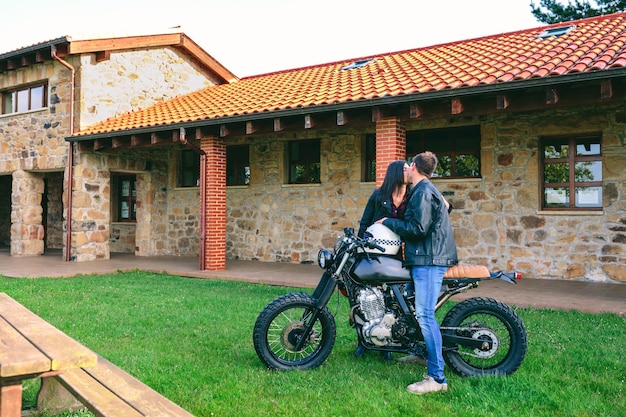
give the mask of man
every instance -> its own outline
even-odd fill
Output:
[[[404,220],[387,218],[376,221],[388,227],[403,238],[405,242],[405,255],[404,266],[410,268],[415,290],[415,313],[421,329],[428,354],[427,367],[427,374],[424,380],[408,385],[407,390],[412,393],[421,394],[447,390],[448,386],[444,373],[444,362],[442,354],[442,340],[439,326],[435,318],[435,307],[442,284],[443,276],[449,267],[458,263],[457,253],[448,211],[448,202],[430,181],[438,162],[436,156],[431,152],[424,152],[415,156],[409,168],[410,181],[413,185],[410,194]]]

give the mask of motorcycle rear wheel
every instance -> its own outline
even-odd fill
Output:
[[[473,349],[460,346],[453,347],[444,345],[443,357],[446,363],[454,373],[462,376],[507,375],[514,373],[521,365],[527,350],[527,335],[526,330],[519,316],[510,306],[490,298],[475,297],[466,300],[456,305],[447,313],[442,322],[442,334],[449,333],[473,338],[490,342],[489,349]]]
[[[334,345],[336,336],[336,326],[334,318],[327,307],[323,308],[315,320],[312,330],[306,341],[300,349],[295,348],[305,329],[308,325],[316,308],[315,300],[307,293],[290,293],[277,298],[265,307],[256,320],[253,332],[253,341],[256,353],[261,360],[268,368],[277,370],[310,369],[320,366],[328,357]]]

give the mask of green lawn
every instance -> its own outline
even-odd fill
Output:
[[[20,279],[0,277],[0,292],[5,292],[57,327],[199,417],[218,416],[258,417],[263,416],[363,416],[399,417],[429,415],[446,416],[626,416],[625,380],[626,376],[626,318],[613,314],[593,314],[530,309],[518,309],[529,334],[529,347],[525,362],[515,374],[507,377],[461,378],[447,371],[450,391],[421,397],[406,393],[405,386],[421,378],[425,368],[416,365],[383,361],[378,354],[370,353],[358,359],[352,355],[356,344],[354,331],[348,324],[346,299],[340,296],[331,299],[330,308],[337,315],[337,343],[327,362],[317,370],[278,372],[265,369],[255,354],[251,338],[254,321],[265,305],[275,297],[297,289],[238,282],[186,278],[143,272],[131,272],[106,275],[56,279]],[[36,379],[25,383],[24,406],[32,406],[38,385]]]

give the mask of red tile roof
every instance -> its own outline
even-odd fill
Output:
[[[113,132],[125,133],[154,127],[204,121],[211,123],[231,121],[239,117],[256,118],[271,112],[310,108],[313,112],[317,106],[340,104],[358,106],[361,101],[407,96],[416,100],[423,99],[433,93],[452,89],[485,86],[557,76],[626,68],[626,12],[610,15],[426,47],[248,77],[232,83],[211,87],[161,103],[146,109],[122,115],[87,128],[75,135],[80,136]],[[559,36],[540,37],[545,30],[574,26],[569,32]],[[354,62],[369,59],[373,61],[359,68],[341,70]]]

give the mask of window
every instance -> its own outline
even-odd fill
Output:
[[[200,155],[191,149],[185,149],[181,151],[179,175],[179,179],[178,183],[179,187],[195,187],[199,186],[200,166]]]
[[[289,174],[288,181],[289,184],[297,184],[320,183],[320,140],[308,140],[306,141],[292,141],[288,143],[288,170]]]
[[[342,71],[353,69],[357,69],[369,64],[370,63],[376,61],[376,60],[377,59],[373,58],[371,59],[367,59],[355,61],[352,63],[341,68]]]
[[[555,28],[548,29],[539,34],[537,37],[541,39],[544,39],[552,37],[558,37],[568,33],[576,28],[575,24],[570,26],[566,26]]]
[[[372,182],[376,181],[376,134],[367,134],[365,137],[363,150],[362,154],[364,155],[362,182]]]
[[[2,104],[1,108],[2,114],[7,114],[39,109],[47,107],[47,84],[40,84],[2,92]]]
[[[249,150],[249,145],[237,145],[233,146],[228,146],[226,154],[227,159],[226,166],[226,186],[237,185],[249,185],[250,181]]]
[[[112,175],[112,199],[113,221],[120,222],[136,222],[136,218],[137,204],[136,199],[137,195],[136,186],[136,175]]]
[[[480,126],[470,126],[467,127],[413,131],[407,132],[407,159],[410,159],[420,152],[430,151],[436,154],[439,162],[433,177],[454,178],[480,178]]]
[[[598,210],[602,208],[602,166],[601,141],[599,136],[587,136],[585,137],[575,137],[543,138],[541,142],[542,150],[541,154],[542,182],[542,209],[565,209]]]

